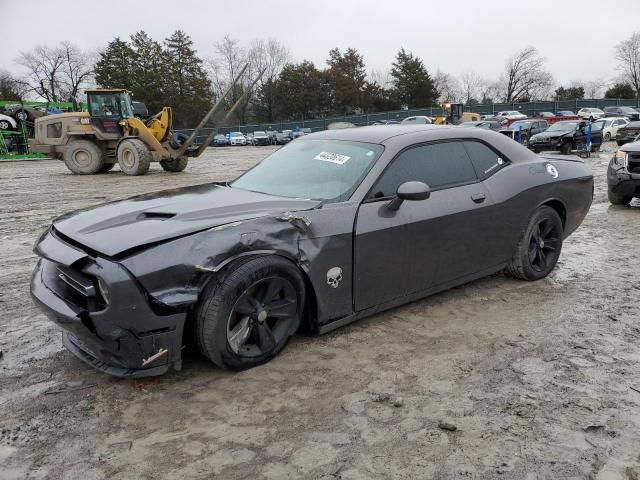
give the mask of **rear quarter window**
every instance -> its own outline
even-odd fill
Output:
[[[476,172],[478,178],[482,180],[492,175],[503,167],[506,163],[504,159],[495,151],[483,143],[476,141],[465,141],[464,146]]]

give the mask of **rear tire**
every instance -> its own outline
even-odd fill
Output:
[[[220,281],[212,280],[202,294],[196,313],[196,338],[200,351],[215,364],[228,370],[239,370],[253,367],[269,361],[283,349],[290,338],[298,330],[304,310],[305,295],[304,282],[296,266],[284,258],[273,256],[266,256],[248,260],[236,265]]]
[[[606,132],[604,136],[604,141],[609,141],[611,140],[611,136],[610,132]]]
[[[609,202],[613,205],[628,205],[631,201],[633,197],[625,196],[620,195],[613,192],[609,189],[608,192],[608,198]]]
[[[563,237],[563,229],[562,222],[556,210],[548,206],[542,206],[534,212],[516,248],[515,254],[506,269],[513,277],[530,281],[542,279],[548,275],[554,268],[561,252]]]
[[[75,174],[79,174],[83,175],[99,173],[104,166],[104,162],[102,150],[93,142],[89,140],[84,140],[78,139],[68,143],[63,153],[63,160],[68,169]]]
[[[11,123],[7,120],[0,120],[0,130],[13,130]]]
[[[145,143],[136,138],[124,139],[119,145],[117,151],[117,155],[118,163],[122,172],[128,175],[135,176],[143,175],[147,173],[150,167],[152,155]]]
[[[182,172],[187,167],[188,161],[188,157],[181,157],[177,159],[173,159],[161,160],[160,163],[162,167],[165,171],[172,172]]]

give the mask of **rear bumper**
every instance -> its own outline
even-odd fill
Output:
[[[99,258],[77,258],[77,251],[60,241],[53,243],[49,233],[39,245],[45,244],[46,252],[37,251],[51,258],[42,258],[34,271],[31,282],[31,295],[37,306],[55,323],[63,329],[63,342],[66,348],[82,361],[102,372],[119,377],[141,377],[159,375],[171,369],[180,370],[183,329],[186,316],[185,312],[163,315],[154,312],[140,286],[123,267],[116,263]],[[68,285],[60,282],[60,266],[77,270],[88,276],[97,274],[108,290],[108,304],[83,303],[74,292],[70,292]],[[70,265],[65,265],[69,259],[73,260]]]

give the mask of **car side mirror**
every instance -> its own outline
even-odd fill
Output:
[[[395,211],[399,209],[401,205],[405,200],[410,201],[418,201],[428,199],[431,193],[429,186],[423,182],[417,181],[409,181],[400,185],[397,190],[396,195],[387,205],[390,210]]]

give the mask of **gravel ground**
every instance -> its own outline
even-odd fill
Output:
[[[606,200],[605,168],[614,145],[608,145],[606,151],[589,159],[596,179],[596,199],[582,227],[566,241],[560,263],[549,278],[531,284],[496,275],[370,318],[321,337],[296,337],[279,357],[262,367],[235,374],[221,371],[193,353],[187,356],[183,371],[147,381],[119,380],[94,372],[62,349],[59,330],[32,305],[27,284],[36,259],[30,250],[35,239],[53,218],[67,211],[154,190],[231,178],[265,156],[272,149],[255,147],[211,150],[180,174],[167,174],[156,167],[145,177],[126,177],[116,170],[103,176],[73,177],[59,161],[0,163],[0,242],[0,352],[0,478],[67,479],[299,478],[354,479],[500,478],[505,479],[640,479],[640,326],[636,309],[640,299],[640,207],[611,207]]]

